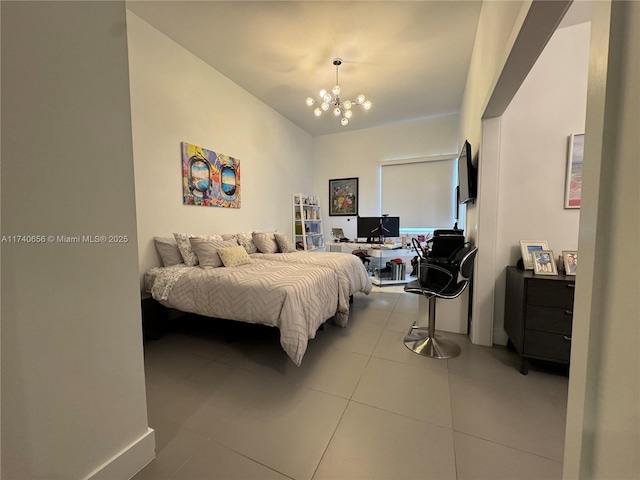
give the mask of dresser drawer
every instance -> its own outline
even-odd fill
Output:
[[[572,326],[572,310],[563,308],[548,307],[533,305],[527,305],[525,316],[525,329],[532,330],[543,331],[567,335],[571,336]]]
[[[536,305],[549,307],[562,308],[572,310],[573,306],[575,283],[566,281],[547,281],[539,279],[532,279],[527,282],[526,301],[527,305]]]
[[[566,362],[570,360],[571,341],[569,336],[560,334],[528,330],[525,332],[524,345],[524,355],[542,358],[547,358],[551,360]]]

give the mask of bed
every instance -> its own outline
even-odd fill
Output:
[[[310,339],[314,338],[319,327],[327,320],[333,317],[339,325],[345,326],[348,315],[348,298],[344,299],[343,287],[338,279],[339,275],[332,269],[317,264],[289,263],[254,258],[251,263],[235,267],[215,268],[203,268],[181,264],[168,267],[153,267],[145,273],[145,289],[164,306],[210,317],[262,324],[277,327],[280,332],[280,343],[285,352],[296,365],[300,365]]]
[[[315,265],[331,269],[337,274],[340,287],[341,296],[347,299],[357,292],[362,292],[368,295],[372,288],[371,280],[359,257],[351,254],[336,252],[318,252],[299,251],[290,253],[256,253],[249,255],[255,259],[259,259],[289,263],[311,265]],[[348,308],[346,312],[348,317]]]

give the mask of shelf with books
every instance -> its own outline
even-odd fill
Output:
[[[292,195],[293,214],[292,216],[293,232],[297,250],[313,250],[324,249],[324,239],[322,225],[321,212],[318,197],[311,195],[304,195],[300,193],[296,193]]]

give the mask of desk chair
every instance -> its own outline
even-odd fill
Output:
[[[452,341],[435,334],[436,312],[436,298],[454,299],[461,295],[468,285],[472,275],[477,248],[467,243],[456,250],[446,261],[430,262],[428,257],[420,260],[419,266],[418,279],[407,284],[404,289],[405,292],[424,295],[429,300],[429,317],[427,327],[418,326],[415,321],[404,340],[405,346],[416,353],[432,358],[445,359],[454,357],[460,354],[461,350],[459,345]]]

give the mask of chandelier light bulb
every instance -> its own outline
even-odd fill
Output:
[[[335,85],[332,89],[332,93],[336,96],[340,95],[341,89],[339,85]]]
[[[317,107],[314,110],[314,115],[318,117],[321,116],[322,112],[321,108]]]
[[[347,119],[351,118],[352,114],[352,111],[350,110],[345,110],[344,115]]]
[[[363,107],[365,110],[369,110],[370,109],[372,105],[371,101],[367,100],[363,103]]]
[[[341,115],[341,109],[339,107],[335,107],[333,111],[334,115],[335,117],[336,115],[336,117]]]
[[[327,93],[326,89],[321,89],[323,90],[320,90],[319,94],[320,98],[324,98],[324,97]]]
[[[331,102],[332,98],[330,94],[326,93],[328,94],[325,94],[323,98],[324,102]]]
[[[313,98],[312,97],[308,97],[306,100],[307,107],[308,106],[312,106],[315,102]]]
[[[346,126],[349,122],[350,121],[346,118],[344,116],[341,120],[341,124],[342,126]]]
[[[327,102],[323,102],[321,105],[322,112],[323,111],[327,111],[329,108],[329,104]]]
[[[346,110],[350,110],[352,106],[352,102],[349,100],[347,100],[343,102],[343,106]]]
[[[364,101],[365,103],[365,96],[361,94],[359,94],[356,100],[358,104],[363,104]]]

